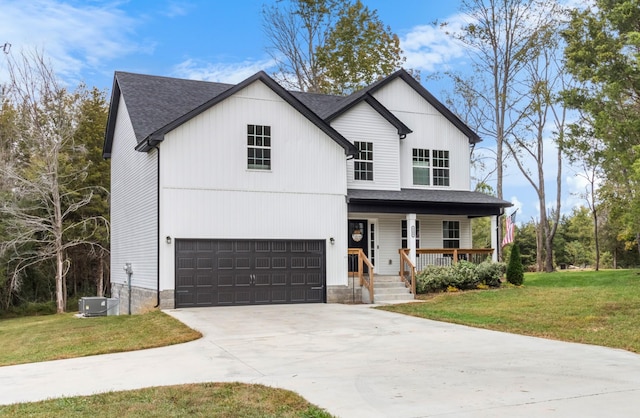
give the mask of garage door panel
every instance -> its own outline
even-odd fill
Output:
[[[237,287],[247,287],[251,285],[252,283],[252,276],[247,274],[238,274],[234,276],[234,285]]]
[[[308,273],[306,277],[306,284],[314,286],[320,286],[322,283],[322,279],[320,274],[316,273]]]
[[[255,267],[257,269],[269,269],[271,265],[271,258],[267,257],[258,257],[254,260],[256,260]]]
[[[222,275],[223,274],[218,274],[217,278],[218,278],[217,282],[217,286],[220,287],[232,287],[234,284],[234,276],[230,274],[226,274]]]
[[[305,257],[291,257],[291,263],[290,267],[293,269],[304,269],[306,265],[305,261]]]
[[[252,300],[252,296],[251,298],[253,292],[247,289],[242,289],[244,290],[237,290],[234,294],[235,301],[234,299],[235,304],[251,304]]]
[[[287,259],[284,257],[273,257],[271,260],[271,265],[273,269],[286,269],[287,267]]]
[[[284,240],[188,240],[176,239],[176,303],[177,307],[238,305],[255,304],[324,302],[326,277],[325,268],[325,241]]]
[[[271,275],[271,282],[272,286],[286,286],[287,284],[287,274],[281,273],[276,273]]]
[[[259,287],[270,286],[271,284],[271,275],[269,274],[256,274],[255,276],[254,285]]]

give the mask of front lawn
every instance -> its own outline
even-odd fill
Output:
[[[0,320],[0,366],[119,352],[123,352],[163,346],[191,341],[202,337],[200,333],[186,326],[172,317],[160,311],[154,311],[141,315],[129,315],[80,318],[70,313],[28,317]]]
[[[216,417],[294,418],[331,418],[330,414],[308,402],[298,395],[290,391],[263,386],[238,383],[204,383],[195,384],[147,388],[139,390],[106,393],[90,396],[55,399],[39,402],[0,406],[0,417],[63,417],[67,418],[100,416],[105,417]]]
[[[526,335],[619,348],[640,353],[640,273],[636,270],[608,270],[602,271],[539,273],[527,273],[523,287],[505,287],[498,289],[424,295],[425,302],[379,307],[385,310],[436,320]]]

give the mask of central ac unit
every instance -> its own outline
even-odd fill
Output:
[[[79,300],[79,312],[84,316],[107,316],[108,308],[107,301],[107,297],[84,297]]]

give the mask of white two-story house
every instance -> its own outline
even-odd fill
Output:
[[[354,259],[366,258],[376,275],[398,275],[404,258],[417,266],[422,262],[447,262],[455,257],[471,257],[471,218],[491,216],[494,232],[498,217],[510,203],[470,190],[470,152],[480,138],[403,69],[346,98],[287,91],[262,71],[236,85],[116,72],[103,153],[111,162],[111,272],[112,296],[120,299],[122,313],[129,302],[134,312],[157,306],[164,308],[249,304],[339,302],[361,297],[361,283],[353,279]],[[497,248],[497,236],[493,233],[493,247]]]

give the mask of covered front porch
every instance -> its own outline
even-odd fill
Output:
[[[415,296],[415,274],[428,265],[450,265],[461,260],[479,263],[489,258],[497,262],[499,216],[510,203],[482,193],[444,190],[421,190],[403,189],[399,191],[349,190],[348,250],[349,256],[349,275],[356,275],[362,289],[363,301],[374,302],[375,275],[397,277],[397,281],[403,281]],[[479,217],[491,217],[491,248],[473,248],[471,219]]]

